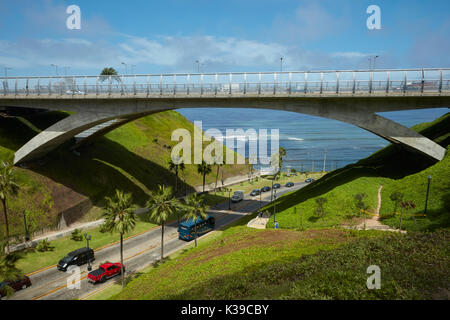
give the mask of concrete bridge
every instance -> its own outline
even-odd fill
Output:
[[[190,74],[40,77],[15,77],[1,78],[0,107],[19,107],[69,111],[73,114],[39,133],[15,153],[14,164],[33,160],[42,156],[71,138],[82,133],[87,137],[83,142],[104,134],[128,122],[153,113],[182,108],[246,108],[283,110],[334,119],[358,126],[394,143],[400,144],[438,160],[443,158],[446,150],[432,141],[401,125],[376,114],[380,112],[417,109],[450,107],[450,68],[436,69],[369,70],[265,72]]]

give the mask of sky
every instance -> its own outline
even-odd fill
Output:
[[[369,57],[377,55],[376,68],[450,67],[450,1],[446,0],[332,0],[257,0],[229,0],[225,1],[207,0],[167,0],[163,1],[143,0],[114,1],[110,0],[74,0],[68,1],[46,0],[0,0],[0,75],[7,68],[8,75],[55,75],[57,64],[59,75],[96,75],[105,67],[113,67],[120,73],[154,74],[165,73],[205,72],[280,71],[280,58],[283,57],[283,70],[300,71],[304,70],[365,69],[369,67]],[[66,22],[70,15],[65,11],[69,5],[78,5],[81,11],[81,29],[67,29]],[[372,15],[365,12],[370,5],[378,5],[381,13],[381,29],[369,30],[365,21]]]

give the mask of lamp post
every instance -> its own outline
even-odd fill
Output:
[[[7,70],[11,70],[13,68],[7,67],[5,67],[4,70],[5,74],[5,78],[7,78],[8,77],[7,72]]]
[[[231,188],[227,188],[226,191],[228,191],[229,195],[229,200],[228,198],[229,202],[228,200],[229,207],[228,210],[231,210],[231,193],[232,189]]]
[[[25,241],[29,241],[30,239],[30,238],[27,226],[26,217],[26,212],[24,208],[22,211],[24,220],[25,236]]]
[[[127,76],[128,73],[127,64],[123,62],[120,63],[125,66],[125,73]]]
[[[89,248],[89,242],[91,239],[91,235],[89,235],[86,233],[85,232],[84,236],[87,242],[87,248]],[[88,271],[91,271],[92,269],[90,262],[90,258],[88,258]]]
[[[58,77],[59,76],[58,71],[58,66],[54,64],[51,64],[51,66],[55,67],[56,71],[56,76]]]
[[[427,205],[429,194],[430,184],[432,177],[432,175],[429,175],[428,178],[428,182],[426,195],[426,199],[424,213],[425,215],[427,210]]]
[[[262,205],[262,193],[260,189],[259,193],[260,191],[260,204],[259,208],[261,209]]]
[[[380,57],[377,55],[374,57],[373,64],[373,69],[375,69],[375,67],[376,59]]]
[[[276,213],[276,189],[274,192],[274,208],[273,212],[274,216],[274,224],[276,221],[275,217]]]

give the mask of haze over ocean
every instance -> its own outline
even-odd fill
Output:
[[[314,161],[314,171],[320,171],[323,167],[324,151],[327,150],[326,171],[342,167],[366,157],[389,144],[389,142],[367,131],[355,126],[334,120],[290,112],[260,109],[230,109],[212,108],[200,109],[182,109],[176,110],[191,121],[202,121],[203,130],[205,131],[211,128],[219,129],[225,136],[227,129],[246,129],[253,128],[258,132],[259,129],[268,129],[268,136],[271,129],[279,129],[280,139],[279,144],[286,149],[287,155],[284,160],[283,167],[290,166],[298,170],[305,170],[310,171]],[[378,113],[382,116],[408,127],[424,122],[432,121],[448,112],[448,108],[430,109]],[[248,141],[246,141],[246,157],[249,157]],[[270,153],[270,138],[268,138],[269,144],[268,149]]]

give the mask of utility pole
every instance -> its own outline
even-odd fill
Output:
[[[324,159],[323,168],[323,172],[325,172],[326,168],[326,159],[327,149],[325,149],[324,154]]]

